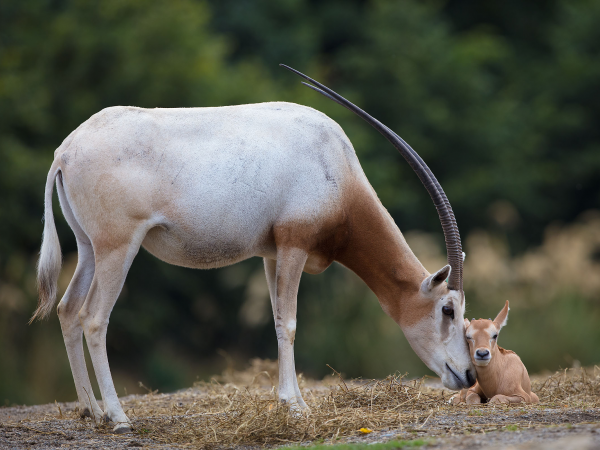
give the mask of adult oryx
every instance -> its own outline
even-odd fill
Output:
[[[473,385],[475,373],[464,337],[461,245],[452,210],[441,188],[423,161],[392,131],[326,87],[304,76],[316,89],[365,118],[400,150],[430,192],[441,218],[448,249],[449,264],[431,276],[414,255],[365,176],[350,141],[337,123],[314,109],[290,103],[269,103],[211,108],[159,109],[112,107],[95,114],[69,135],[56,151],[45,186],[45,225],[38,270],[39,304],[33,318],[45,317],[53,307],[61,261],[60,247],[52,213],[52,193],[55,182],[63,214],[76,236],[79,259],[75,274],[57,309],[82,413],[115,422],[115,431],[127,431],[131,426],[119,402],[110,373],[105,342],[110,313],[121,290],[130,265],[141,246],[160,259],[175,265],[203,269],[221,267],[255,256],[263,257],[274,315],[279,353],[279,398],[297,408],[306,408],[296,381],[293,348],[296,326],[296,298],[302,272],[321,273],[335,260],[357,273],[377,296],[384,311],[400,325],[416,354],[453,390]],[[104,404],[104,412],[93,397],[83,353],[82,332],[86,339]]]

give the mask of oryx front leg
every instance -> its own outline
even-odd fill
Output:
[[[106,348],[106,335],[110,314],[121,290],[127,273],[133,259],[139,248],[139,244],[130,243],[112,250],[101,252],[96,251],[96,267],[94,276],[87,299],[79,314],[83,328],[104,404],[104,415],[97,422],[102,420],[114,422],[114,432],[125,432],[130,430],[131,426],[130,422],[123,410],[116,393],[109,366]]]
[[[276,278],[277,269],[276,268],[277,261],[264,258],[264,262],[266,275],[274,317],[276,321],[277,313]],[[294,387],[297,403],[302,409],[308,408],[302,397],[295,373],[295,361],[293,361],[294,375],[293,379]],[[292,358],[293,356],[293,350],[292,352]]]
[[[275,325],[278,342],[279,366],[279,397],[281,401],[289,403],[292,409],[303,409],[307,407],[301,396],[297,383],[295,368],[293,347],[295,338],[296,328],[297,294],[301,275],[308,256],[305,251],[297,248],[278,248],[275,274],[274,293],[275,300],[272,304],[274,311]],[[269,263],[265,263],[268,280],[269,278]]]

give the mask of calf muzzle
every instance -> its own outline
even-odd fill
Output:
[[[481,348],[476,350],[474,356],[473,361],[475,365],[480,366],[485,366],[489,363],[491,359],[491,355],[489,350],[484,348]]]

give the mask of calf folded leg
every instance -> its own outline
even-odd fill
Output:
[[[503,394],[499,394],[492,397],[492,398],[489,403],[518,403],[523,402],[526,400],[522,397],[517,395],[511,396],[501,395]]]
[[[477,381],[475,385],[468,389],[462,389],[459,394],[452,398],[452,403],[455,404],[463,403],[472,404],[477,404],[482,403],[482,399],[486,397],[481,390],[481,389]]]
[[[466,403],[469,404],[478,404],[482,403],[482,399],[480,395],[475,392],[471,391],[468,391],[466,397]]]
[[[506,395],[498,394],[490,399],[490,403],[509,403],[532,402],[533,400],[531,396],[527,393],[519,386],[507,391],[513,393],[510,395]],[[534,397],[537,398],[537,396]]]

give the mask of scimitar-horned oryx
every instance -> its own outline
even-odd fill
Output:
[[[475,373],[464,337],[461,244],[453,213],[440,185],[417,154],[391,130],[326,87],[301,74],[321,92],[364,118],[397,147],[428,189],[442,220],[450,263],[431,276],[415,256],[367,180],[350,141],[337,123],[310,107],[280,102],[233,106],[177,109],[122,107],[109,107],[92,116],[65,139],[56,152],[45,186],[45,222],[38,271],[39,304],[32,319],[48,316],[56,299],[61,253],[52,210],[52,193],[55,182],[63,214],[76,236],[79,260],[73,277],[57,308],[82,414],[115,423],[114,431],[128,431],[131,425],[118,399],[110,373],[105,340],[110,315],[131,264],[141,246],[165,262],[186,267],[206,269],[226,266],[257,255],[263,258],[274,316],[279,356],[279,398],[295,409],[307,408],[296,381],[293,348],[296,326],[297,293],[302,271],[318,275],[336,260],[359,275],[376,295],[384,311],[400,325],[416,354],[453,390],[473,385]],[[84,332],[103,400],[104,412],[93,396],[84,357],[82,334]]]

